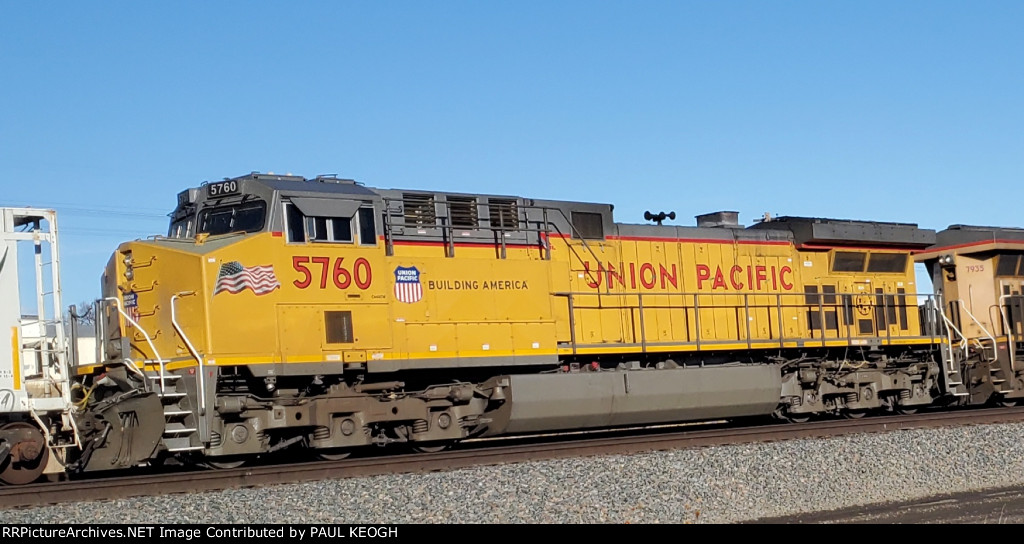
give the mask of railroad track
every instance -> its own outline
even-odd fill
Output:
[[[572,433],[568,435],[546,435],[526,438],[468,441],[458,449],[439,453],[395,455],[330,461],[266,465],[225,470],[174,471],[152,474],[83,479],[0,488],[0,508],[13,508],[180,493],[186,493],[397,473],[419,473],[497,464],[595,455],[632,454],[652,451],[807,438],[818,438],[858,433],[942,427],[976,424],[1024,422],[1024,406],[1015,408],[971,409],[900,416],[881,416],[852,420],[827,420],[796,424],[741,426],[709,426],[665,427],[657,431],[639,430],[626,435],[590,437],[589,433]]]

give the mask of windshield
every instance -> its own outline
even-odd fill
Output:
[[[265,224],[266,204],[262,200],[208,209],[204,209],[199,216],[199,233],[207,233],[211,235],[225,234],[235,232],[255,232],[261,230]]]
[[[193,235],[193,217],[187,216],[183,218],[172,222],[169,228],[168,237],[173,238],[191,238]]]

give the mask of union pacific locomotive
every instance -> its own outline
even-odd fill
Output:
[[[0,436],[1,444],[43,444],[41,457],[58,447],[69,470],[110,470],[173,458],[216,467],[235,466],[259,455],[286,449],[305,449],[327,459],[340,458],[363,446],[403,444],[419,451],[437,451],[468,437],[770,415],[798,422],[823,413],[857,418],[874,411],[910,412],[927,406],[1015,402],[1024,395],[1024,311],[1024,230],[955,226],[938,234],[913,224],[770,216],[745,229],[732,211],[697,216],[697,227],[616,223],[610,205],[491,195],[376,189],[346,179],[254,173],[181,191],[167,236],[121,244],[102,276],[103,298],[97,302],[96,361],[88,365],[73,356],[50,393],[66,398],[64,412],[17,419],[19,426]],[[43,466],[0,455],[0,477],[10,482],[40,475]],[[937,294],[917,289],[913,260],[927,264]],[[29,348],[16,342],[11,350],[24,354]]]

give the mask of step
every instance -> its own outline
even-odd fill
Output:
[[[192,446],[190,437],[184,436],[178,436],[174,437],[163,437],[163,443],[169,452],[193,451],[199,449],[203,449],[203,446]]]
[[[165,429],[164,435],[174,435],[187,434],[192,433],[197,431],[199,429],[193,428],[181,428],[179,429]]]
[[[192,412],[188,410],[165,410],[163,414],[167,417],[178,417],[183,416],[192,415]]]
[[[179,398],[184,397],[188,394],[183,392],[169,391],[170,392],[159,393],[158,391],[157,395],[162,398]]]
[[[169,373],[165,373],[162,379],[169,380],[176,380],[181,378],[181,375]],[[147,373],[147,377],[152,380],[159,380],[161,377],[157,374],[151,374]]]
[[[171,452],[178,452],[193,451],[200,450],[204,449],[203,446],[190,446],[186,447],[176,447],[172,448],[170,447],[166,448],[166,451]]]

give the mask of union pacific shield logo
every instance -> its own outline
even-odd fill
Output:
[[[407,303],[414,303],[422,299],[423,290],[420,280],[420,271],[415,267],[397,267],[395,270],[395,282],[394,293],[397,300]]]

